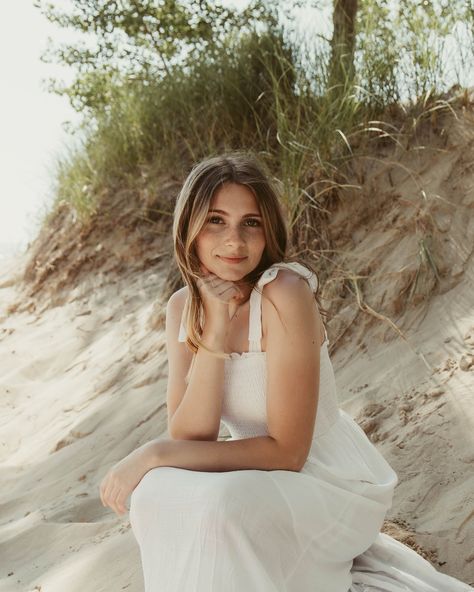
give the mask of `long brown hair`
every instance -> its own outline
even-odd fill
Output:
[[[257,267],[241,280],[254,287],[265,270],[274,263],[294,261],[299,262],[316,274],[312,266],[298,258],[287,256],[288,232],[284,214],[277,190],[270,181],[270,175],[255,155],[249,152],[234,151],[207,158],[194,166],[186,179],[175,204],[173,224],[173,238],[175,259],[189,291],[183,315],[187,334],[186,342],[194,353],[201,347],[209,351],[201,341],[203,325],[203,308],[200,294],[196,281],[201,276],[200,263],[196,253],[195,240],[206,221],[214,193],[225,183],[229,182],[244,185],[252,191],[260,209],[266,244],[262,257]],[[224,352],[211,352],[220,357],[229,358]],[[319,283],[314,296],[321,309],[318,295]]]

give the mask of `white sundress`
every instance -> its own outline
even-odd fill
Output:
[[[468,592],[474,588],[440,572],[410,548],[380,531],[399,478],[359,425],[343,410],[338,407],[335,379],[326,336],[321,349],[319,398],[312,447],[301,472],[281,470],[242,470],[219,472],[205,472],[172,467],[158,467],[147,472],[130,496],[130,523],[139,546],[146,592]],[[250,297],[249,330],[249,352],[231,354],[231,359],[225,360],[222,419],[233,440],[267,435],[265,394],[266,390],[266,353],[261,351],[261,294],[254,288]],[[318,278],[299,262],[273,264],[261,276],[256,285],[260,288],[275,278],[281,267],[303,274],[315,292]],[[182,324],[178,340],[185,341],[186,333]]]

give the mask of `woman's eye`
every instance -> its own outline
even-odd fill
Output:
[[[250,226],[253,227],[257,227],[261,225],[260,221],[256,219],[253,219],[249,218],[251,219],[246,219],[245,222],[251,222]],[[216,221],[221,221],[222,219],[221,217],[217,216],[213,216],[211,217],[206,221],[212,224]]]
[[[256,219],[250,219],[252,218],[246,220],[249,222],[255,223],[257,224],[253,224],[250,226],[260,226],[260,221]]]

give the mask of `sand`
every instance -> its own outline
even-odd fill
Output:
[[[340,405],[356,418],[399,475],[400,481],[383,530],[420,550],[439,570],[474,584],[474,405],[474,257],[474,173],[471,169],[473,132],[464,121],[453,122],[445,146],[394,155],[392,150],[369,166],[365,161],[354,169],[367,193],[366,208],[356,207],[349,193],[333,213],[331,232],[338,234],[347,251],[340,264],[365,278],[362,301],[372,308],[359,311],[354,299],[346,305],[335,296],[337,282],[327,281],[323,292],[332,312],[328,327]],[[0,391],[1,395],[0,592],[64,592],[141,591],[143,587],[139,550],[130,528],[128,514],[120,517],[100,504],[99,484],[110,467],[144,442],[167,434],[165,398],[167,367],[163,327],[165,262],[143,271],[106,273],[96,270],[65,290],[59,306],[27,296],[22,275],[31,255],[27,253],[0,263]],[[428,268],[419,264],[420,237],[429,236],[441,279],[431,282]],[[422,276],[409,304],[405,299],[418,267]],[[372,309],[390,319],[402,333],[371,313]],[[408,175],[402,164],[410,164],[412,174]]]

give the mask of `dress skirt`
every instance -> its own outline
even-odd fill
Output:
[[[445,590],[473,590],[468,586],[438,572],[425,560],[408,547],[380,532],[397,480],[396,474],[353,419],[341,409],[340,417],[333,427],[314,442],[310,456],[300,472],[280,470],[244,470],[221,472],[204,472],[172,467],[158,467],[147,472],[133,492],[130,505],[130,522],[140,550],[146,592],[431,592]],[[440,583],[458,586],[436,588]]]

